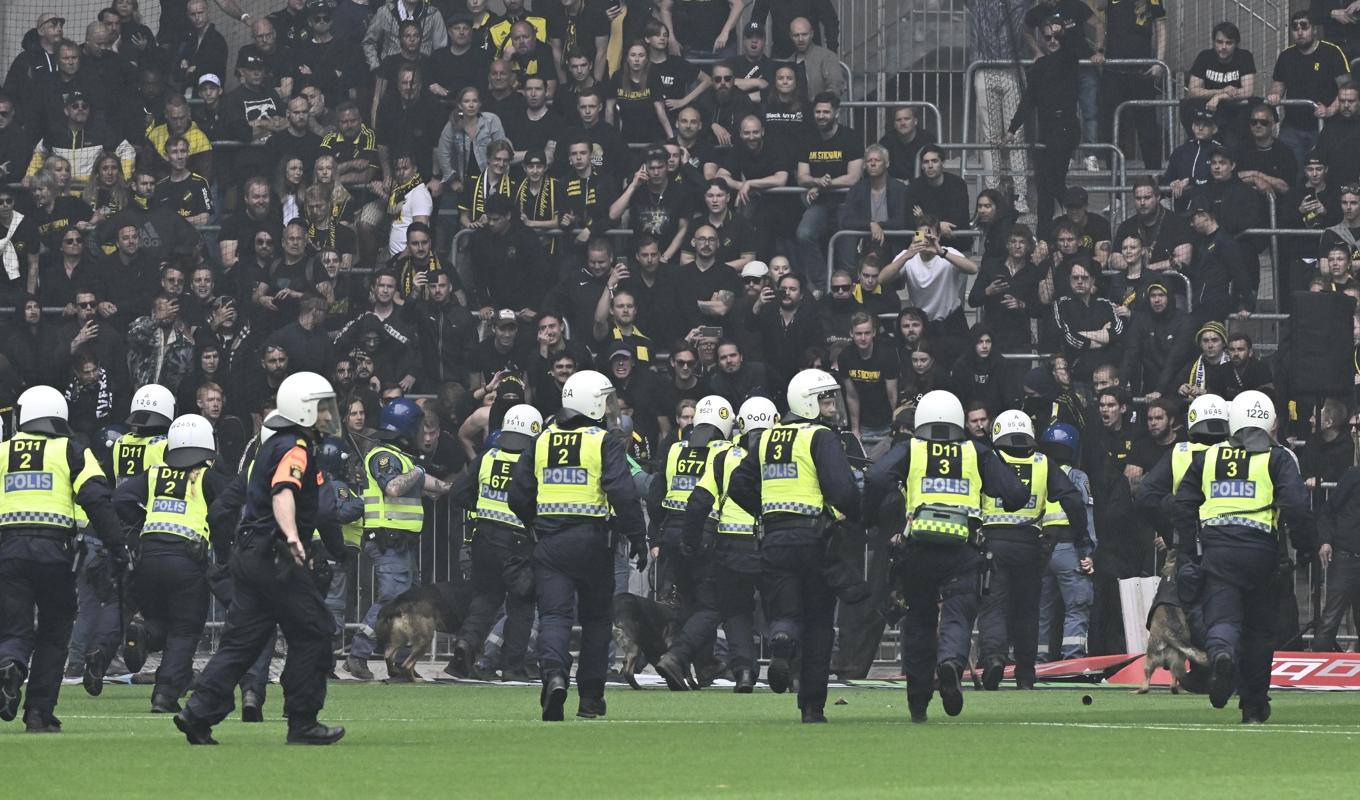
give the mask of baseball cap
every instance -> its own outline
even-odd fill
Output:
[[[330,0],[309,0],[305,5],[305,9],[309,15],[318,11],[333,11],[336,5]]]
[[[1212,202],[1203,197],[1196,197],[1190,203],[1188,209],[1188,214],[1192,217],[1200,213],[1216,216]]]
[[[759,278],[767,276],[769,273],[768,265],[763,261],[753,260],[746,263],[742,268],[740,274],[741,278],[754,277]]]
[[[446,22],[446,27],[451,27],[460,24],[465,24],[471,26],[473,23],[473,15],[465,10],[456,10],[451,12]]]
[[[743,30],[743,37],[748,38],[765,37],[764,27],[758,22],[753,21],[747,24]]]
[[[1214,112],[1202,107],[1194,111],[1192,117],[1192,121],[1207,122],[1211,122],[1216,124],[1216,118]]]
[[[1328,166],[1327,162],[1317,150],[1314,150],[1309,152],[1305,158],[1304,166],[1315,165],[1319,165],[1324,167]]]
[[[254,44],[243,46],[238,52],[238,56],[236,62],[236,69],[263,69],[265,66],[265,60],[259,48]]]
[[[498,310],[493,320],[494,326],[499,327],[511,325],[518,326],[518,318],[513,310],[507,308]]]
[[[532,164],[546,165],[546,156],[543,150],[539,149],[527,151],[522,163],[525,165]]]
[[[44,25],[55,20],[59,25],[65,25],[66,19],[58,13],[47,12],[40,15],[35,25],[35,28],[40,28]]]
[[[1066,208],[1079,207],[1085,207],[1088,201],[1088,193],[1083,187],[1077,186],[1070,186],[1063,195],[1063,205]]]
[[[77,102],[84,102],[88,105],[89,101],[85,94],[79,90],[76,90],[69,93],[64,100],[64,106],[70,106]]]
[[[198,83],[200,85],[206,83],[211,83],[221,88],[222,84],[220,77],[212,73],[206,73],[199,78]]]
[[[1216,142],[1209,146],[1205,156],[1206,160],[1210,159],[1218,155],[1222,155],[1230,161],[1235,161],[1233,155],[1226,147]]]
[[[610,362],[618,358],[627,358],[631,359],[634,358],[634,354],[632,350],[627,348],[620,348],[613,351],[610,356]]]

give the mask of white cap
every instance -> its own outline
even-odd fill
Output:
[[[742,268],[740,273],[740,277],[766,277],[769,273],[769,267],[764,261],[753,260],[746,263]]]
[[[216,74],[210,73],[205,73],[198,79],[198,84],[211,83],[219,87],[223,86],[221,80]]]

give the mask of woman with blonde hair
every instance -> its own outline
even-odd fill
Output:
[[[112,153],[104,152],[96,158],[81,195],[83,200],[92,208],[94,215],[91,221],[96,225],[128,205],[130,194],[129,187],[123,174],[121,160]]]
[[[336,168],[336,158],[329,154],[323,154],[318,156],[314,163],[311,185],[320,187],[325,190],[330,199],[330,214],[331,224],[343,224],[353,228],[356,209],[353,209],[352,196],[335,176]]]

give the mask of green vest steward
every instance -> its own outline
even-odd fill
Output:
[[[534,465],[538,481],[537,498],[537,514],[549,516],[572,516],[606,518],[611,511],[602,485],[603,447],[607,432],[595,426],[565,430],[554,424],[547,427],[535,442]]]
[[[1171,451],[1172,489],[1174,495],[1190,466],[1194,453],[1206,450],[1211,446],[1203,443],[1189,442],[1178,442]]]
[[[192,541],[207,540],[210,536],[207,519],[208,507],[204,494],[203,485],[206,467],[187,469],[173,468],[163,464],[152,467],[147,473],[148,483],[147,512],[140,534],[163,534],[181,537]]]
[[[392,498],[385,495],[371,471],[369,465],[374,457],[379,457],[382,467],[388,464],[381,459],[394,459],[403,474],[412,471],[415,467],[413,460],[397,449],[387,444],[380,444],[371,450],[365,462],[366,483],[363,496],[364,508],[364,528],[368,530],[383,529],[402,531],[418,534],[423,529],[424,515],[423,503],[420,496]]]
[[[521,454],[508,452],[499,448],[493,448],[486,453],[481,462],[479,470],[479,493],[475,510],[475,517],[480,520],[494,522],[521,530],[525,528],[524,524],[512,511],[508,505],[507,501],[511,472]]]
[[[123,435],[116,440],[112,449],[112,464],[114,471],[115,485],[120,485],[128,479],[147,471],[152,467],[163,463],[167,444],[166,436],[162,434],[148,435],[129,433]]]
[[[661,503],[662,507],[667,511],[684,513],[690,494],[705,474],[708,466],[716,453],[731,446],[731,443],[724,440],[715,440],[706,446],[691,446],[682,440],[672,444],[667,454],[664,476],[666,482],[666,492]]]
[[[909,532],[912,537],[924,540],[951,543],[966,543],[971,535],[969,519],[980,519],[982,493],[977,451],[970,441],[936,442],[913,438],[910,442],[910,461],[907,477],[902,486],[909,519]]]
[[[69,440],[65,437],[48,437],[22,432],[0,444],[0,467],[3,471],[3,485],[0,489],[0,529],[11,526],[73,529],[76,524],[76,496],[87,480],[105,477],[94,455],[86,449],[84,469],[79,475],[71,476],[67,456]]]
[[[817,431],[824,427],[816,423],[800,423],[778,425],[763,432],[760,438],[758,454],[761,477],[762,514],[783,513],[809,517],[819,517],[826,508],[811,450],[812,441]]]
[[[1273,483],[1269,474],[1270,451],[1253,453],[1225,442],[1210,446],[1205,452],[1202,479],[1202,491],[1205,499],[1200,508],[1200,526],[1240,526],[1253,528],[1266,533],[1273,533],[1275,519]]]
[[[1071,522],[1061,504],[1049,497],[1045,503],[1042,517],[1040,521],[1041,529],[1069,526]],[[1070,478],[1073,467],[1065,464],[1060,466],[1062,472]]]
[[[1011,455],[998,448],[997,452],[1030,490],[1030,496],[1025,506],[1014,512],[1005,511],[997,500],[987,495],[982,495],[982,514],[983,526],[1039,526],[1049,501],[1047,481],[1049,468],[1046,457],[1039,452],[1026,457]]]

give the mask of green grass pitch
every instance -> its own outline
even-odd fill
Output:
[[[65,686],[58,711],[65,731],[57,735],[26,735],[19,721],[0,726],[3,796],[11,798],[76,797],[420,798],[783,797],[990,797],[1096,798],[1301,797],[1313,792],[1352,797],[1360,771],[1360,694],[1274,692],[1274,715],[1266,726],[1241,726],[1235,704],[1215,712],[1203,696],[1133,695],[1123,690],[1057,687],[1034,692],[967,692],[964,714],[951,720],[933,703],[930,722],[920,727],[907,722],[904,689],[831,687],[828,725],[802,726],[792,695],[776,696],[763,687],[748,697],[714,689],[680,694],[610,687],[607,718],[590,722],[573,717],[577,697],[569,695],[565,723],[538,722],[537,689],[501,686],[332,684],[323,720],[347,727],[346,739],[330,748],[284,747],[279,688],[271,685],[265,724],[245,725],[233,717],[214,729],[221,746],[190,748],[166,716],[148,714],[150,687],[113,685],[99,699]]]

